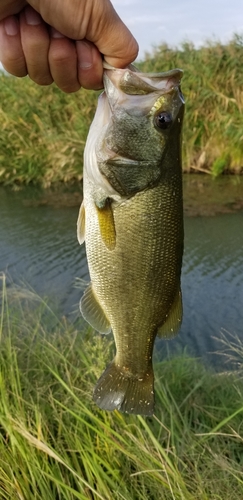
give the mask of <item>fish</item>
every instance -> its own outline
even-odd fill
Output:
[[[177,69],[162,73],[143,73],[131,65],[124,69],[109,68],[104,70],[104,92],[99,96],[97,109],[87,139],[84,154],[83,185],[83,199],[78,218],[77,227],[78,241],[85,244],[91,282],[84,292],[80,302],[80,310],[85,320],[96,330],[102,334],[113,332],[116,349],[115,358],[107,367],[94,388],[93,399],[100,409],[109,411],[118,410],[125,413],[148,416],[153,415],[155,405],[153,364],[152,360],[155,337],[170,338],[178,333],[182,319],[182,299],[180,282],[184,240],[183,219],[182,171],[181,149],[183,116],[185,103],[180,85],[183,70]]]

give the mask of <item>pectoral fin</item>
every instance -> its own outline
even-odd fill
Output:
[[[80,304],[80,310],[84,319],[91,325],[94,329],[103,334],[107,334],[111,332],[111,327],[109,322],[93,291],[91,282],[88,287],[85,291],[81,299]]]
[[[85,212],[84,203],[82,202],[79,213],[77,224],[77,236],[80,246],[85,240]]]
[[[112,207],[111,205],[112,201],[108,198],[107,198],[104,206],[100,208],[96,206],[98,216],[99,226],[101,237],[102,240],[108,250],[114,250],[116,243],[116,236],[115,225]]]
[[[170,310],[167,318],[165,322],[158,330],[157,335],[161,338],[167,338],[174,337],[178,332],[180,328],[182,320],[182,298],[181,289],[177,294]]]

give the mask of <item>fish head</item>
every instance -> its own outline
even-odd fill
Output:
[[[180,138],[183,118],[184,102],[180,87],[180,83],[183,72],[179,69],[172,70],[165,73],[144,73],[136,71],[132,68],[118,69],[113,68],[104,70],[104,87],[105,91],[100,97],[96,114],[91,131],[93,139],[92,146],[95,151],[96,167],[95,177],[97,182],[101,174],[100,180],[122,196],[130,196],[135,193],[156,184],[163,174],[166,167],[163,163],[163,159],[170,146],[175,152],[175,145],[180,143]]]

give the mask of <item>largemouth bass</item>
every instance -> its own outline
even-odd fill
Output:
[[[180,282],[183,248],[183,218],[182,195],[181,138],[184,104],[180,88],[182,71],[177,69],[161,74],[139,73],[131,67],[126,69],[105,69],[104,74],[104,92],[100,95],[96,114],[88,135],[84,156],[84,197],[78,220],[78,237],[80,244],[85,241],[91,283],[85,291],[80,304],[81,313],[94,329],[104,334],[113,331],[116,347],[116,357],[101,376],[94,390],[93,398],[99,407],[106,410],[118,410],[133,414],[152,415],[154,410],[154,379],[152,363],[153,346],[156,336],[173,337],[179,330],[182,317],[182,304]]]

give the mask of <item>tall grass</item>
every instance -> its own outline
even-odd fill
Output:
[[[243,171],[243,90],[242,84],[243,80],[243,36],[236,35],[227,46],[217,42],[208,42],[205,46],[198,50],[190,43],[184,43],[179,50],[172,50],[166,44],[155,49],[153,55],[148,55],[141,67],[146,71],[160,71],[170,69],[174,67],[181,67],[184,71],[184,76],[182,82],[182,87],[186,100],[186,114],[184,128],[184,169],[189,170],[210,171],[215,177],[224,171],[233,172]]]
[[[31,82],[28,78],[18,79],[2,75],[0,79],[0,95],[1,99],[0,114],[0,182],[5,184],[28,183],[43,184],[48,187],[52,182],[67,181],[73,179],[80,180],[82,176],[82,159],[85,142],[89,126],[92,120],[96,102],[95,92],[81,92],[70,95],[63,93],[56,86],[46,87],[40,87]]]
[[[0,331],[1,354],[0,371],[0,498],[12,500],[72,500],[76,499],[163,500],[230,500],[242,500],[243,482],[242,467],[243,463],[242,412],[243,382],[235,375],[216,375],[208,371],[196,360],[182,356],[156,364],[156,412],[152,418],[124,415],[116,411],[111,413],[99,410],[91,400],[92,388],[113,349],[112,341],[102,337],[80,324],[70,325],[65,318],[57,318],[44,300],[29,291],[13,287],[7,288],[2,275]]]
[[[87,134],[97,103],[97,93],[83,90],[75,94],[66,95],[53,86],[47,88],[39,87],[31,82],[28,78],[16,79],[1,75],[0,80],[0,95],[1,99],[0,116],[0,182],[5,184],[28,183],[40,183],[47,185],[60,180],[67,181],[74,179],[79,180],[82,176],[82,155]],[[148,54],[139,66],[143,71],[163,71],[175,67],[180,67],[185,71],[182,87],[186,100],[186,110],[183,147],[184,171],[196,170],[210,172],[214,176],[224,172],[241,172],[243,165],[243,92],[242,88],[243,74],[243,36],[236,35],[230,43],[226,45],[214,42],[210,42],[197,51],[191,43],[184,43],[181,47],[173,49],[165,45],[158,46],[152,54]]]

